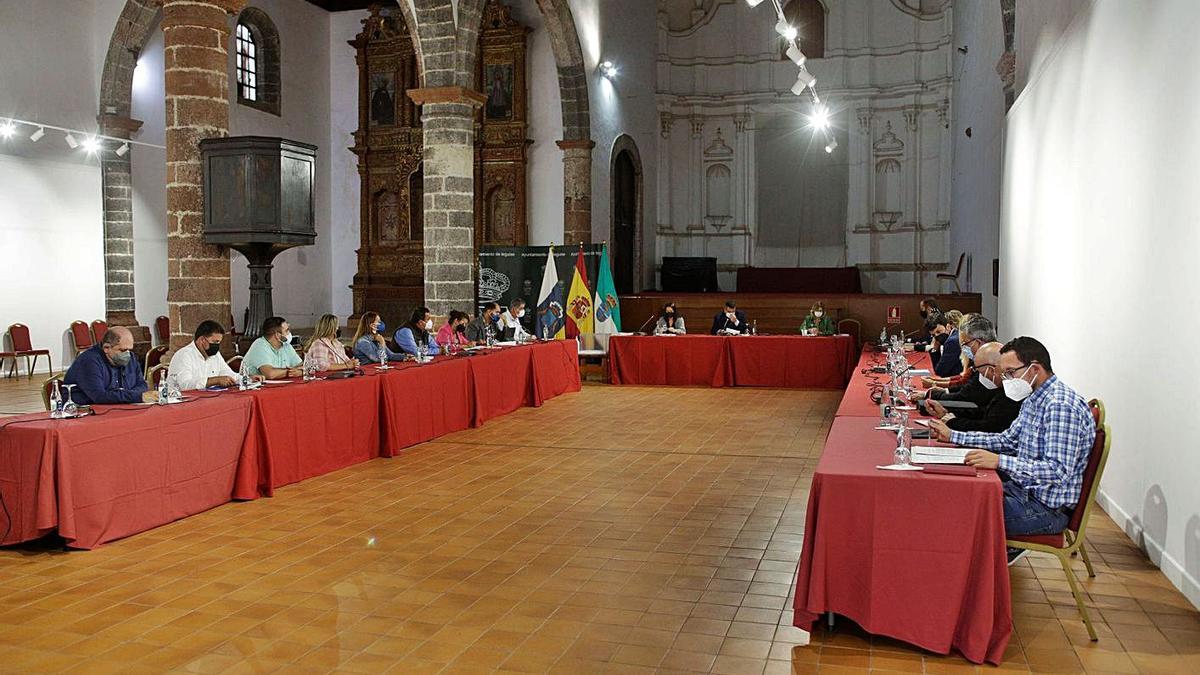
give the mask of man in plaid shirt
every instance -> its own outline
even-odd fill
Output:
[[[1002,347],[999,367],[1003,375],[1004,394],[1015,401],[1023,401],[1019,415],[1006,431],[999,433],[949,431],[943,428],[935,429],[939,438],[959,445],[977,448],[966,455],[967,465],[999,471],[1004,491],[1004,512],[1006,531],[1009,535],[1059,533],[1065,528],[1072,510],[1081,497],[1082,478],[1096,432],[1091,411],[1083,398],[1054,375],[1048,351],[1038,340],[1020,336]],[[1010,563],[1015,562],[1016,554],[1010,549]]]

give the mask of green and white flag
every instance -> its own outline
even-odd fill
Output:
[[[613,279],[607,245],[603,250],[599,266],[595,297],[593,305],[595,313],[594,332],[598,334],[621,332],[621,322],[619,302]]]

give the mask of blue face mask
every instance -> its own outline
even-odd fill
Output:
[[[974,354],[973,350],[970,346],[964,345],[962,348],[962,352],[968,361],[973,360]]]
[[[378,322],[377,331],[378,333],[383,334],[386,329],[386,324],[381,318]]]

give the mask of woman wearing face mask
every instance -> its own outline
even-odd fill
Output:
[[[515,341],[520,342],[530,336],[520,321],[525,315],[525,301],[519,297],[510,302],[509,309],[500,316],[500,322],[498,327],[502,334],[502,339],[506,341]]]
[[[333,314],[326,314],[319,319],[312,335],[306,344],[305,349],[304,364],[306,368],[310,367],[322,372],[354,369],[358,367],[359,363],[358,359],[348,356],[346,347],[340,342],[341,329],[339,319]]]
[[[678,311],[675,303],[671,302],[664,305],[661,311],[660,316],[657,322],[655,332],[658,334],[674,334],[679,335],[686,334],[686,328],[684,318]]]
[[[437,356],[440,352],[439,345],[432,333],[434,326],[430,310],[423,306],[415,309],[408,322],[395,333],[394,340],[403,352],[416,356],[418,349],[418,345],[424,345],[428,356]]]
[[[407,358],[405,354],[393,351],[388,347],[386,338],[384,336],[385,324],[377,312],[365,312],[360,318],[357,328],[352,340],[354,356],[362,363],[380,363],[380,350],[383,350],[388,361],[402,361]]]
[[[826,314],[823,302],[819,301],[812,306],[809,314],[805,318],[801,327],[801,334],[809,336],[828,336],[832,335],[836,332],[836,328],[831,317]]]
[[[454,351],[471,345],[471,341],[466,338],[466,330],[470,317],[464,312],[456,310],[451,310],[446,323],[440,328],[436,336],[436,342],[448,351]]]

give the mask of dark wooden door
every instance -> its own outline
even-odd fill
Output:
[[[621,151],[616,158],[613,180],[614,198],[614,239],[611,250],[614,280],[618,294],[628,294],[642,289],[635,288],[637,232],[638,225],[637,192],[637,182],[639,178],[633,161],[628,151]]]

